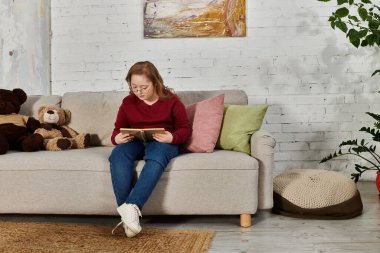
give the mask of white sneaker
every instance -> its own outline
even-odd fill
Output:
[[[139,216],[141,217],[142,216],[140,211],[137,205],[133,204],[128,204],[124,203],[124,204],[117,208],[117,210],[120,215],[121,216],[126,235],[129,237],[133,237],[134,236],[141,232],[142,229],[139,223]]]
[[[122,224],[123,224],[124,230],[127,237],[133,237],[137,234],[131,231],[133,230],[130,230],[123,222],[123,221],[122,221],[118,223],[112,231],[112,235],[114,235],[114,231]]]

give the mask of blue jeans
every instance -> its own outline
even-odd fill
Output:
[[[178,155],[179,152],[178,145],[158,142],[154,141],[146,142],[136,141],[117,145],[113,150],[109,158],[111,175],[113,188],[118,206],[122,205],[124,203],[136,204],[141,210],[145,203],[148,199],[170,160]],[[139,178],[133,187],[135,161],[145,159],[145,164],[139,177]]]

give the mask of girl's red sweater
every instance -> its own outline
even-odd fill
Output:
[[[115,136],[120,132],[119,128],[154,128],[163,127],[167,131],[171,132],[173,136],[172,144],[180,144],[185,142],[191,134],[192,131],[190,123],[188,119],[185,107],[178,97],[174,96],[168,99],[160,99],[152,105],[147,104],[134,95],[132,94],[124,98],[118,112],[113,132],[111,138],[112,143],[116,145],[115,140]]]

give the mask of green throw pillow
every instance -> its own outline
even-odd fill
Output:
[[[236,151],[243,152],[250,154],[250,141],[251,135],[255,132],[260,129],[266,112],[269,105],[225,105],[222,126],[218,141],[216,145],[216,148],[227,150],[232,150]]]

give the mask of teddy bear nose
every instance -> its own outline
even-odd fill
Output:
[[[47,113],[50,114],[54,114],[54,111],[50,110],[48,110]]]

